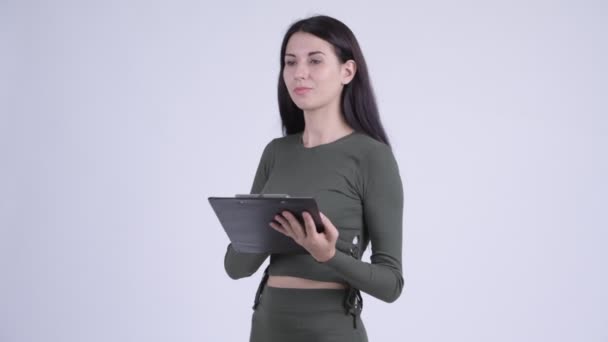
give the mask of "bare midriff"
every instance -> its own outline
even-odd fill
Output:
[[[331,282],[326,282],[296,277],[288,276],[274,276],[272,275],[268,277],[267,286],[281,288],[309,289],[345,289],[349,286],[343,283]]]

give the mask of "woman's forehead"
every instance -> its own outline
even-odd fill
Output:
[[[286,55],[305,56],[310,54],[319,52],[326,55],[330,53],[332,48],[330,44],[326,41],[320,38],[308,33],[300,32],[295,32],[289,39],[286,48]]]

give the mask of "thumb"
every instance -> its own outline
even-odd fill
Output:
[[[320,215],[324,226],[324,232],[327,236],[329,241],[335,241],[338,239],[339,233],[337,229],[329,219],[321,212],[320,211]]]

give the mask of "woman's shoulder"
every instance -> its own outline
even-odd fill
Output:
[[[358,139],[353,139],[356,146],[352,146],[357,152],[362,170],[367,176],[374,176],[378,174],[382,174],[390,170],[398,169],[398,163],[391,147],[385,143],[374,138],[364,133],[359,133]]]
[[[375,163],[381,160],[391,159],[394,158],[392,150],[390,146],[383,142],[378,140],[363,132],[356,132],[354,137],[349,141],[349,145],[348,147],[351,153],[355,154],[362,163]]]
[[[269,142],[276,145],[284,146],[282,145],[291,145],[297,142],[299,132],[294,134],[291,134],[282,136],[278,136],[274,138]]]
[[[390,151],[390,147],[387,144],[372,137],[366,133],[362,132],[356,132],[356,137],[355,141],[359,143],[361,148],[363,148],[367,151],[375,152],[386,151]]]

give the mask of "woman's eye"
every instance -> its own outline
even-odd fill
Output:
[[[321,60],[316,60],[315,59],[311,60],[311,63],[314,64],[320,64],[321,62]]]
[[[286,61],[285,63],[286,65],[291,66],[295,65],[295,61]]]

